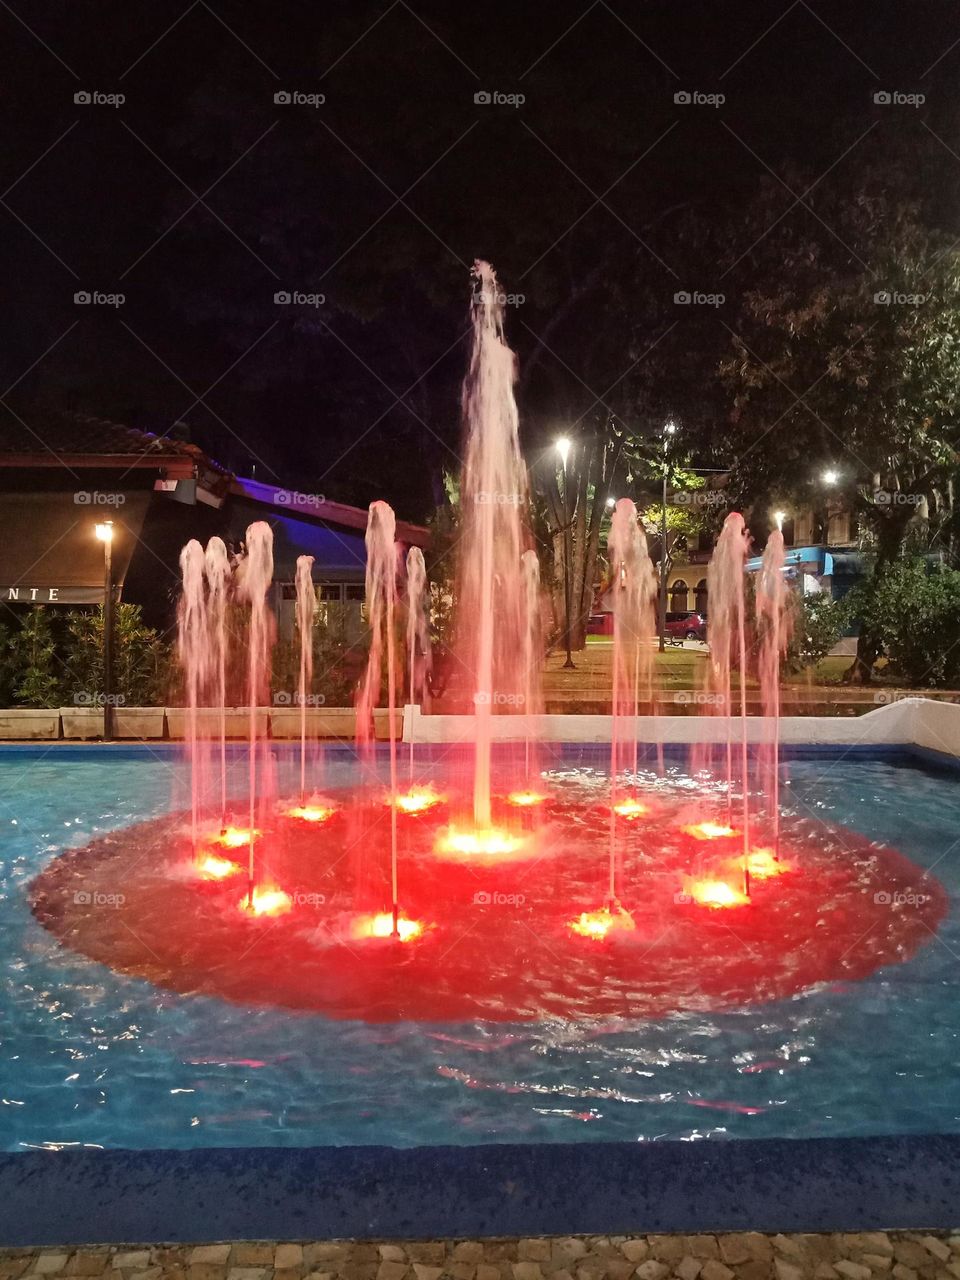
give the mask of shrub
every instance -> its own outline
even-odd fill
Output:
[[[960,677],[960,572],[938,564],[930,565],[921,557],[889,565],[880,576],[850,593],[851,604],[862,624],[881,637],[891,674],[913,686],[957,687]]]
[[[794,594],[793,599],[792,631],[787,646],[786,665],[791,671],[798,671],[820,662],[838,642],[848,625],[850,618],[850,609],[846,600],[834,600],[825,592],[813,594]]]

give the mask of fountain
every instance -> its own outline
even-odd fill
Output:
[[[607,545],[614,615],[609,768],[596,767],[597,754],[575,762],[545,741],[550,718],[541,714],[540,568],[523,521],[528,493],[514,398],[515,359],[505,340],[502,296],[491,266],[478,261],[463,409],[466,438],[458,570],[459,658],[474,705],[467,742],[474,770],[465,784],[440,752],[410,749],[410,790],[399,791],[396,719],[399,689],[416,701],[429,659],[429,586],[420,550],[406,553],[405,617],[397,603],[402,559],[393,511],[384,501],[370,504],[366,532],[366,596],[370,649],[356,701],[359,777],[320,800],[311,793],[307,770],[315,597],[309,556],[296,564],[299,742],[288,748],[268,741],[273,553],[270,526],[253,523],[235,571],[220,540],[184,547],[179,625],[190,809],[136,825],[55,857],[30,887],[34,913],[68,947],[167,989],[368,1021],[520,1021],[659,1017],[785,999],[818,984],[850,982],[912,955],[935,932],[947,908],[938,880],[895,851],[781,808],[779,786],[779,668],[789,624],[782,535],[770,535],[757,582],[754,620],[745,588],[749,537],[742,515],[728,515],[708,570],[710,655],[702,701],[717,717],[718,752],[698,745],[688,763],[647,770],[639,750],[645,710],[653,706],[655,575],[633,501],[617,502]],[[764,740],[753,777],[746,687],[754,633],[758,640]],[[242,674],[248,739],[238,749],[227,744],[225,701]],[[90,913],[82,887],[91,882],[123,889],[115,911]],[[375,748],[374,713],[383,703],[387,713],[386,755]],[[248,768],[230,793],[226,761],[237,749]],[[209,799],[206,781],[214,743],[219,757],[219,786]],[[909,912],[888,909],[899,894],[918,904]],[[244,827],[229,825],[230,802],[244,810]],[[228,626],[228,611],[240,606],[245,627]],[[247,893],[238,901],[235,885],[245,873]]]

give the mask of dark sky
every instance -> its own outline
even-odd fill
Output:
[[[455,0],[254,4],[231,0],[84,4],[0,0],[3,114],[1,403],[43,435],[43,413],[62,408],[112,417],[149,430],[186,432],[234,469],[362,503],[384,495],[407,517],[422,517],[436,496],[440,467],[455,466],[459,437],[456,390],[463,366],[470,263],[479,254],[496,263],[505,290],[525,297],[511,314],[509,337],[524,364],[539,349],[539,413],[549,413],[551,386],[590,380],[578,366],[575,323],[559,347],[550,323],[594,271],[611,274],[620,255],[647,263],[650,281],[669,291],[683,282],[685,264],[658,259],[645,232],[678,205],[736,208],[768,171],[790,162],[815,177],[850,164],[867,131],[893,128],[909,113],[926,131],[945,171],[959,171],[960,6],[950,0],[702,2],[460,3]],[[921,106],[874,103],[876,91],[925,95]],[[78,291],[125,295],[122,305],[74,303]],[[280,291],[325,296],[322,305],[274,303]],[[323,104],[275,102],[277,92],[325,96]],[[122,104],[74,101],[76,93],[125,96]],[[523,104],[474,101],[477,93],[523,96]],[[723,103],[674,101],[677,93],[724,96]]]

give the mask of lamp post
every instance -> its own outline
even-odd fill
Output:
[[[103,660],[103,740],[108,741],[114,738],[113,677],[113,656],[114,608],[112,570],[112,560],[113,522],[109,520],[96,524],[95,529],[96,536],[104,545],[104,588],[102,648]]]
[[[675,434],[677,428],[673,420],[668,420],[663,427],[663,442],[661,516],[661,539],[659,589],[659,639],[658,648],[662,654],[665,650],[665,632],[667,588],[667,499],[669,468],[668,454],[670,438]]]
[[[563,475],[562,509],[564,522],[563,529],[564,561],[565,633],[566,659],[562,669],[575,670],[575,665],[572,660],[571,646],[572,604],[571,560],[572,556],[572,514],[569,508],[569,501],[567,471],[567,462],[572,444],[568,438],[562,437],[554,443],[560,459]]]

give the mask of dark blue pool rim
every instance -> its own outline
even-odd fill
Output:
[[[200,1149],[192,1151],[38,1151],[0,1157],[0,1246],[108,1243],[365,1238],[410,1239],[461,1237],[742,1231],[805,1232],[953,1228],[960,1212],[960,1135],[923,1137],[479,1146],[410,1148]]]

